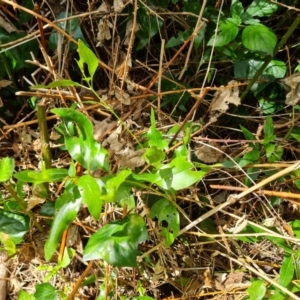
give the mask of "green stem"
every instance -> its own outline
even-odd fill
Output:
[[[27,204],[24,200],[19,197],[13,188],[10,184],[4,184],[4,186],[6,189],[17,202],[19,205],[23,213],[29,216],[33,223],[40,232],[43,232],[43,230],[39,223],[35,220],[35,218],[33,214],[30,210],[28,212],[27,209]]]
[[[289,28],[280,41],[277,45],[274,51],[274,56],[268,55],[264,63],[256,73],[247,86],[247,87],[241,96],[241,100],[243,100],[246,96],[255,82],[256,82],[261,75],[264,70],[268,65],[273,58],[284,45],[295,30],[298,26],[300,22],[300,14],[298,14],[292,25]]]
[[[46,118],[46,106],[42,103],[37,105],[37,110],[38,122],[42,147],[42,151],[43,159],[45,163],[45,167],[46,169],[50,169],[52,164],[52,158],[50,146],[49,142],[49,138],[47,125]]]

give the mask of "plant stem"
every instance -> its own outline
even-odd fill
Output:
[[[49,143],[49,137],[47,128],[46,115],[46,106],[42,103],[37,105],[37,112],[40,135],[40,136],[42,147],[42,151],[43,159],[45,163],[45,167],[46,169],[50,169],[52,164],[52,160],[51,151]]]
[[[292,25],[289,28],[275,48],[273,56],[269,55],[266,59],[264,63],[256,73],[247,86],[247,87],[241,96],[241,100],[243,100],[246,96],[255,82],[256,82],[261,75],[264,70],[268,65],[273,58],[284,45],[287,41],[294,31],[298,26],[300,22],[300,14],[298,14]]]

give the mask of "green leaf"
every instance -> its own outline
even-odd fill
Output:
[[[148,131],[147,136],[149,140],[149,144],[150,146],[154,146],[158,149],[162,149],[161,150],[169,148],[168,147],[168,142],[164,139],[163,138],[161,132],[156,129],[155,113],[153,108],[151,108],[151,125]]]
[[[239,28],[238,29],[239,24],[238,20],[237,20],[233,18],[227,18],[226,20],[220,23],[219,29],[217,35],[218,36],[213,35],[208,42],[207,46],[211,46],[214,45],[220,47],[225,45],[229,43],[236,38],[237,34],[238,34]]]
[[[163,24],[163,21],[155,15],[151,14],[149,14],[148,8],[144,8],[141,4],[137,12],[137,20],[139,25],[139,29],[136,34],[136,35],[140,40],[140,41],[136,49],[137,51],[142,49],[143,48],[148,44],[150,39],[158,33]]]
[[[202,178],[206,173],[205,171],[192,171],[191,169],[194,167],[192,163],[187,160],[185,156],[181,156],[173,159],[169,164],[165,165],[159,170],[158,169],[159,179],[155,183],[165,190],[170,190],[171,188],[175,190],[180,190],[189,187]]]
[[[30,170],[20,171],[12,176],[21,181],[29,183],[33,183],[37,184],[46,182],[51,183],[49,182],[54,182],[63,181],[68,175],[68,171],[67,169],[59,168],[56,169],[54,168],[50,169],[46,169],[40,172],[41,171],[34,171]]]
[[[231,3],[230,9],[231,15],[234,19],[240,20],[244,13],[244,9],[242,3],[240,1],[236,0],[232,0]]]
[[[9,235],[12,241],[16,244],[22,243],[24,234],[29,230],[29,220],[28,216],[26,216],[19,214],[8,212],[9,211],[0,210],[0,231]]]
[[[138,244],[148,239],[148,236],[145,223],[142,217],[136,214],[131,214],[122,219],[114,221],[104,226],[96,233],[91,236],[84,250],[84,254],[83,259],[87,261],[92,260],[102,259],[112,265],[123,267],[127,266],[130,267],[136,267],[137,248]]]
[[[175,47],[183,43],[189,38],[192,33],[192,30],[185,30],[184,32],[180,31],[179,30],[178,35],[179,36],[175,37],[174,36],[169,39],[165,46],[165,50],[166,49],[170,48]]]
[[[254,149],[250,151],[243,156],[242,160],[240,160],[239,165],[241,167],[243,167],[249,164],[254,163],[258,161],[260,157],[260,151],[258,149]]]
[[[21,23],[25,23],[29,21],[33,17],[32,14],[30,14],[22,10],[20,10],[19,15],[19,19]],[[26,9],[33,10],[34,8],[33,1],[31,0],[22,0],[21,4],[22,6],[28,8]]]
[[[253,17],[262,17],[271,16],[277,9],[277,5],[269,2],[270,1],[264,0],[254,0],[247,9],[246,12],[246,14],[250,15]]]
[[[16,249],[16,245],[12,239],[9,235],[3,232],[0,232],[0,240],[4,247],[4,249],[9,257],[15,254],[17,250]]]
[[[78,51],[80,59],[81,60],[77,61],[79,67],[82,73],[86,78],[87,81],[92,82],[93,78],[94,75],[99,65],[99,64],[98,60],[96,56],[85,44],[85,43],[80,40],[78,42]],[[89,76],[86,76],[84,68],[85,64],[87,65],[89,73]]]
[[[269,115],[266,119],[264,126],[264,143],[268,143],[274,141],[276,137],[274,134],[274,127],[272,118]]]
[[[179,214],[175,206],[170,203],[167,199],[163,198],[156,202],[151,208],[151,210],[149,216],[151,218],[157,217],[158,219],[158,223],[159,229],[162,235],[165,239],[165,243],[166,247],[168,247],[173,243],[179,232],[180,228],[180,221]],[[163,226],[163,225],[164,220],[167,224],[167,227]]]
[[[58,201],[64,202],[57,213],[55,215],[50,232],[44,247],[46,261],[50,260],[56,249],[60,239],[63,233],[68,227],[71,222],[75,219],[79,210],[82,200],[82,198],[76,186],[72,186],[69,190],[65,191],[57,200]]]
[[[68,79],[62,79],[53,82],[47,85],[37,85],[29,87],[32,89],[43,88],[48,88],[63,87],[67,87],[74,86],[83,87],[82,85],[78,83]]]
[[[122,170],[121,172],[107,180],[105,187],[107,192],[105,195],[101,195],[101,199],[102,199],[105,201],[111,202],[115,202],[117,193],[120,186],[131,173],[131,170]]]
[[[264,298],[266,292],[266,288],[264,284],[264,281],[260,280],[257,280],[253,282],[252,283],[248,289],[247,290],[248,293],[250,297],[250,300],[260,300]]]
[[[242,42],[245,47],[250,50],[255,51],[263,52],[268,54],[273,55],[274,50],[277,43],[277,38],[275,34],[267,27],[261,24],[256,24],[254,25],[250,25],[246,27],[243,31],[242,36]]]
[[[109,169],[108,156],[108,152],[94,139],[93,134],[93,127],[91,123],[85,115],[72,109],[59,108],[57,109],[53,109],[52,112],[60,116],[66,122],[72,122],[76,124],[80,131],[79,137],[75,136],[66,128],[62,133],[65,139],[65,145],[70,154],[72,158],[80,163],[86,170],[92,171],[98,169],[107,171]]]
[[[231,3],[230,9],[231,15],[234,19],[240,20],[244,13],[244,10],[243,5],[240,1],[236,0],[232,0]]]
[[[152,165],[156,165],[161,163],[165,158],[165,153],[163,150],[159,149],[155,146],[151,146],[151,147],[147,149],[145,153],[144,152],[143,157],[148,164]]]
[[[14,159],[7,157],[6,157],[0,160],[0,182],[4,182],[10,179],[13,173],[15,165]]]
[[[278,282],[281,286],[286,287],[289,285],[292,280],[294,276],[294,270],[293,261],[293,257],[290,255],[286,255],[283,260],[282,263],[279,274],[280,275],[279,278]]]
[[[249,79],[253,78],[256,73],[264,63],[264,61],[263,60],[253,59],[245,59],[241,60],[237,60],[234,65],[234,75],[236,79]],[[277,60],[271,60],[271,61],[268,65],[264,70],[260,78],[272,80],[275,79],[280,79],[284,77],[286,73],[287,69],[286,70],[286,65],[283,61]]]
[[[83,203],[85,203],[87,206],[90,213],[95,220],[98,220],[100,216],[102,209],[102,205],[101,194],[100,189],[96,181],[96,179],[89,175],[84,175],[79,178],[79,179],[77,184],[79,189],[81,192]]]
[[[26,41],[26,43],[22,43],[11,49],[5,51],[5,55],[7,58],[9,66],[13,71],[17,71],[23,68],[32,69],[33,67],[32,65],[25,61],[29,60],[33,60],[32,59],[31,53],[36,57],[39,50],[38,44],[36,40]],[[0,40],[3,44],[15,41],[22,38],[26,37],[27,33],[19,32],[11,32],[9,33],[0,26]],[[2,64],[2,68],[0,68],[0,73],[1,75],[2,69],[6,70],[5,69]]]
[[[32,295],[31,295],[25,291],[21,290],[18,296],[18,300],[36,300],[36,298]]]
[[[58,293],[57,291],[51,284],[47,283],[43,283],[35,286],[36,291],[34,295],[36,300],[57,300],[58,298]]]

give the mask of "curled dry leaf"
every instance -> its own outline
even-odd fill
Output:
[[[216,121],[217,116],[225,112],[229,109],[229,104],[233,104],[236,106],[240,105],[241,100],[239,96],[239,91],[238,86],[234,86],[232,87],[224,87],[224,89],[216,92],[212,101],[210,108],[210,120],[211,122]],[[229,86],[231,86],[237,84],[237,81],[233,80],[228,83]]]
[[[216,147],[218,150],[218,148],[215,143],[211,143],[210,145],[202,144],[195,147],[194,151],[197,158],[205,163],[215,163],[220,161],[223,157],[223,155],[221,151],[216,150]]]
[[[110,28],[114,27],[113,26],[108,20],[109,19],[102,18],[99,23],[98,26],[98,33],[97,38],[98,42],[96,46],[97,47],[102,46],[103,41],[106,40],[110,40],[111,38]]]
[[[300,73],[297,73],[293,75],[288,77],[281,80],[285,86],[289,91],[289,92],[286,96],[286,98],[285,103],[288,105],[295,105],[299,102],[300,98]]]

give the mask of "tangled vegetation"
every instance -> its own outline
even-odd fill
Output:
[[[69,299],[136,299],[140,300],[163,299],[300,299],[300,259],[299,255],[300,229],[299,199],[300,179],[299,141],[300,137],[300,64],[298,60],[300,11],[299,0],[288,0],[283,3],[271,0],[230,1],[160,0],[54,1],[0,0],[0,168],[0,238],[1,244],[0,299],[40,300]]]

